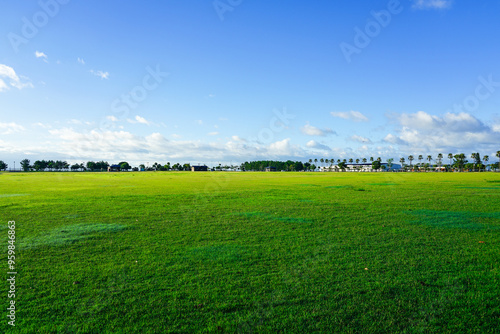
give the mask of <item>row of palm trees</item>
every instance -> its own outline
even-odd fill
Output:
[[[352,163],[356,162],[358,165],[360,162],[365,163],[369,162],[367,158],[357,159],[349,158],[351,159],[337,159],[337,161],[334,159],[314,158],[316,159],[309,159],[309,163],[313,163],[313,161],[316,165],[319,161],[322,165],[326,164],[332,166],[335,162],[339,163],[341,162],[348,163],[346,162]],[[452,160],[454,159],[458,161],[465,161],[466,157],[464,153],[456,154],[449,153],[447,157],[450,161],[450,167],[452,164]],[[474,162],[479,163],[482,161],[486,164],[489,160],[489,155],[484,155],[481,160],[479,153],[472,153],[471,156]],[[440,168],[445,155],[440,152],[435,160]],[[415,158],[412,154],[407,157],[411,167]],[[430,164],[434,159],[431,155],[427,155],[425,158]],[[379,157],[375,159],[371,156],[369,159],[370,162],[377,161],[381,162],[381,158]],[[403,167],[407,160],[403,156],[399,161]],[[418,155],[417,160],[419,160],[419,165],[421,165],[421,161],[425,159],[423,155]],[[498,157],[500,163],[500,151],[496,151],[496,157]],[[388,159],[388,162],[392,163],[393,159]]]

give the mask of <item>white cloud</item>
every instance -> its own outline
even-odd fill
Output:
[[[44,58],[42,59],[46,62],[48,62],[48,58],[46,54],[43,52],[35,51],[35,54],[36,58]]]
[[[500,133],[496,131],[496,126],[489,127],[478,119],[471,115],[466,113],[447,113],[441,117],[429,114],[422,111],[412,114],[403,114],[395,116],[399,126],[396,130],[396,134],[389,133],[384,139],[385,142],[399,145],[403,150],[408,151],[434,152],[439,151],[457,150],[464,151],[470,150],[475,152],[493,149],[497,146],[500,141]]]
[[[24,127],[13,122],[7,123],[1,123],[0,121],[0,133],[4,135],[6,135],[18,132],[24,131],[25,129]]]
[[[354,135],[349,138],[350,140],[366,144],[369,144],[373,142],[368,138],[366,138],[361,136],[355,135]]]
[[[415,9],[447,9],[451,7],[453,1],[451,0],[414,0],[414,3],[412,7]]]
[[[301,128],[301,132],[307,135],[312,136],[325,136],[331,134],[336,134],[334,131],[328,128],[322,129],[316,127],[309,124],[307,124]]]
[[[309,148],[322,150],[327,151],[331,151],[331,149],[327,146],[319,143],[313,140],[311,140],[305,144]]]
[[[77,59],[78,63],[81,63],[79,64],[85,65],[85,62],[82,58],[78,57]]]
[[[334,117],[350,120],[357,122],[369,121],[367,120],[369,119],[360,112],[356,111],[350,111],[348,112],[331,112],[331,115]]]
[[[110,120],[108,121],[117,122],[118,120],[118,118],[112,115],[110,116],[106,116],[106,119]]]
[[[219,132],[215,132],[217,131],[208,133],[209,136],[215,136],[219,134]]]
[[[102,79],[109,79],[109,73],[107,72],[99,71],[101,70],[96,71],[94,70],[90,70],[90,74],[91,73],[96,76],[101,78]]]
[[[143,124],[150,125],[150,122],[146,120],[146,119],[142,117],[137,115],[135,118],[135,119],[138,123]]]
[[[134,120],[131,119],[127,119],[128,122],[134,124],[140,123],[139,124],[151,125],[151,122],[148,121],[144,118],[140,116],[136,115]],[[115,117],[113,116],[107,116],[110,117]]]
[[[2,92],[10,89],[11,86],[18,89],[22,89],[28,87],[34,87],[30,82],[22,82],[20,78],[16,73],[13,68],[3,64],[0,64],[0,92]],[[22,77],[25,79],[27,78]]]

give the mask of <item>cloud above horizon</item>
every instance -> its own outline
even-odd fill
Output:
[[[21,79],[16,73],[13,68],[3,64],[0,64],[0,92],[3,92],[9,90],[11,86],[18,89],[22,89],[28,87],[33,87],[30,81],[22,82]],[[28,80],[26,77],[22,77],[23,79]]]
[[[332,135],[330,134],[336,135],[336,132],[328,128],[323,129],[313,126],[308,123],[302,127],[301,130],[302,133],[311,136],[323,136]]]
[[[330,113],[333,117],[340,118],[353,121],[356,122],[367,122],[368,118],[360,112],[356,111],[350,111],[348,112],[332,112]]]
[[[447,113],[442,116],[437,116],[421,111],[411,114],[404,113],[392,116],[398,125],[395,134],[391,133],[387,134],[384,139],[385,142],[398,145],[405,151],[435,152],[440,151],[456,150],[476,152],[477,151],[486,151],[498,149],[498,144],[500,141],[500,132],[497,131],[496,125],[488,126],[472,115],[467,113]]]
[[[413,6],[412,4],[412,8],[417,9],[447,9],[451,7],[453,1],[451,0],[415,0]]]

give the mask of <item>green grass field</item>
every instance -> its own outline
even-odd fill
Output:
[[[0,333],[243,333],[499,333],[500,322],[500,173],[222,173],[160,172],[155,173],[5,173],[0,175],[0,203],[4,277],[8,278],[7,271],[8,221],[16,221],[16,327],[7,324],[8,284],[4,279]]]

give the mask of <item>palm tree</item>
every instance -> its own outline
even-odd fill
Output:
[[[486,171],[486,164],[489,160],[489,156],[488,155],[484,155],[482,160],[485,162],[485,168],[484,168]]]
[[[349,160],[349,164],[350,162],[352,165],[353,161],[353,158],[350,158]]]
[[[368,162],[367,161],[367,158],[363,158],[362,161],[364,163]]]
[[[400,162],[403,169],[404,169],[405,158],[403,156],[401,159],[400,157]]]
[[[374,158],[372,157],[370,157],[370,162],[373,162],[374,160]]]
[[[441,167],[443,156],[443,154],[441,153],[439,153],[437,158],[438,160],[438,164],[440,169]]]
[[[421,161],[423,158],[422,154],[421,156],[420,154],[418,157],[419,163],[419,167],[421,165]]]
[[[477,159],[478,153],[472,153],[471,156],[472,160],[473,158],[473,163],[474,169],[475,171],[475,167]]]
[[[496,153],[496,157],[498,157],[499,159],[498,168],[500,168],[500,155],[500,151],[497,151]]]
[[[360,159],[358,157],[356,160],[356,164],[359,164]]]
[[[378,156],[377,161],[381,162],[381,157],[379,157]]]
[[[323,166],[324,162],[324,158],[321,158],[320,161],[320,162]]]
[[[450,168],[452,164],[453,154],[451,153],[448,154],[448,158],[450,161]]]
[[[314,159],[309,159],[309,163],[312,164],[313,160]]]
[[[411,156],[408,156],[408,160],[410,161],[410,170],[412,167],[412,162],[414,159],[413,155],[409,155]]]

